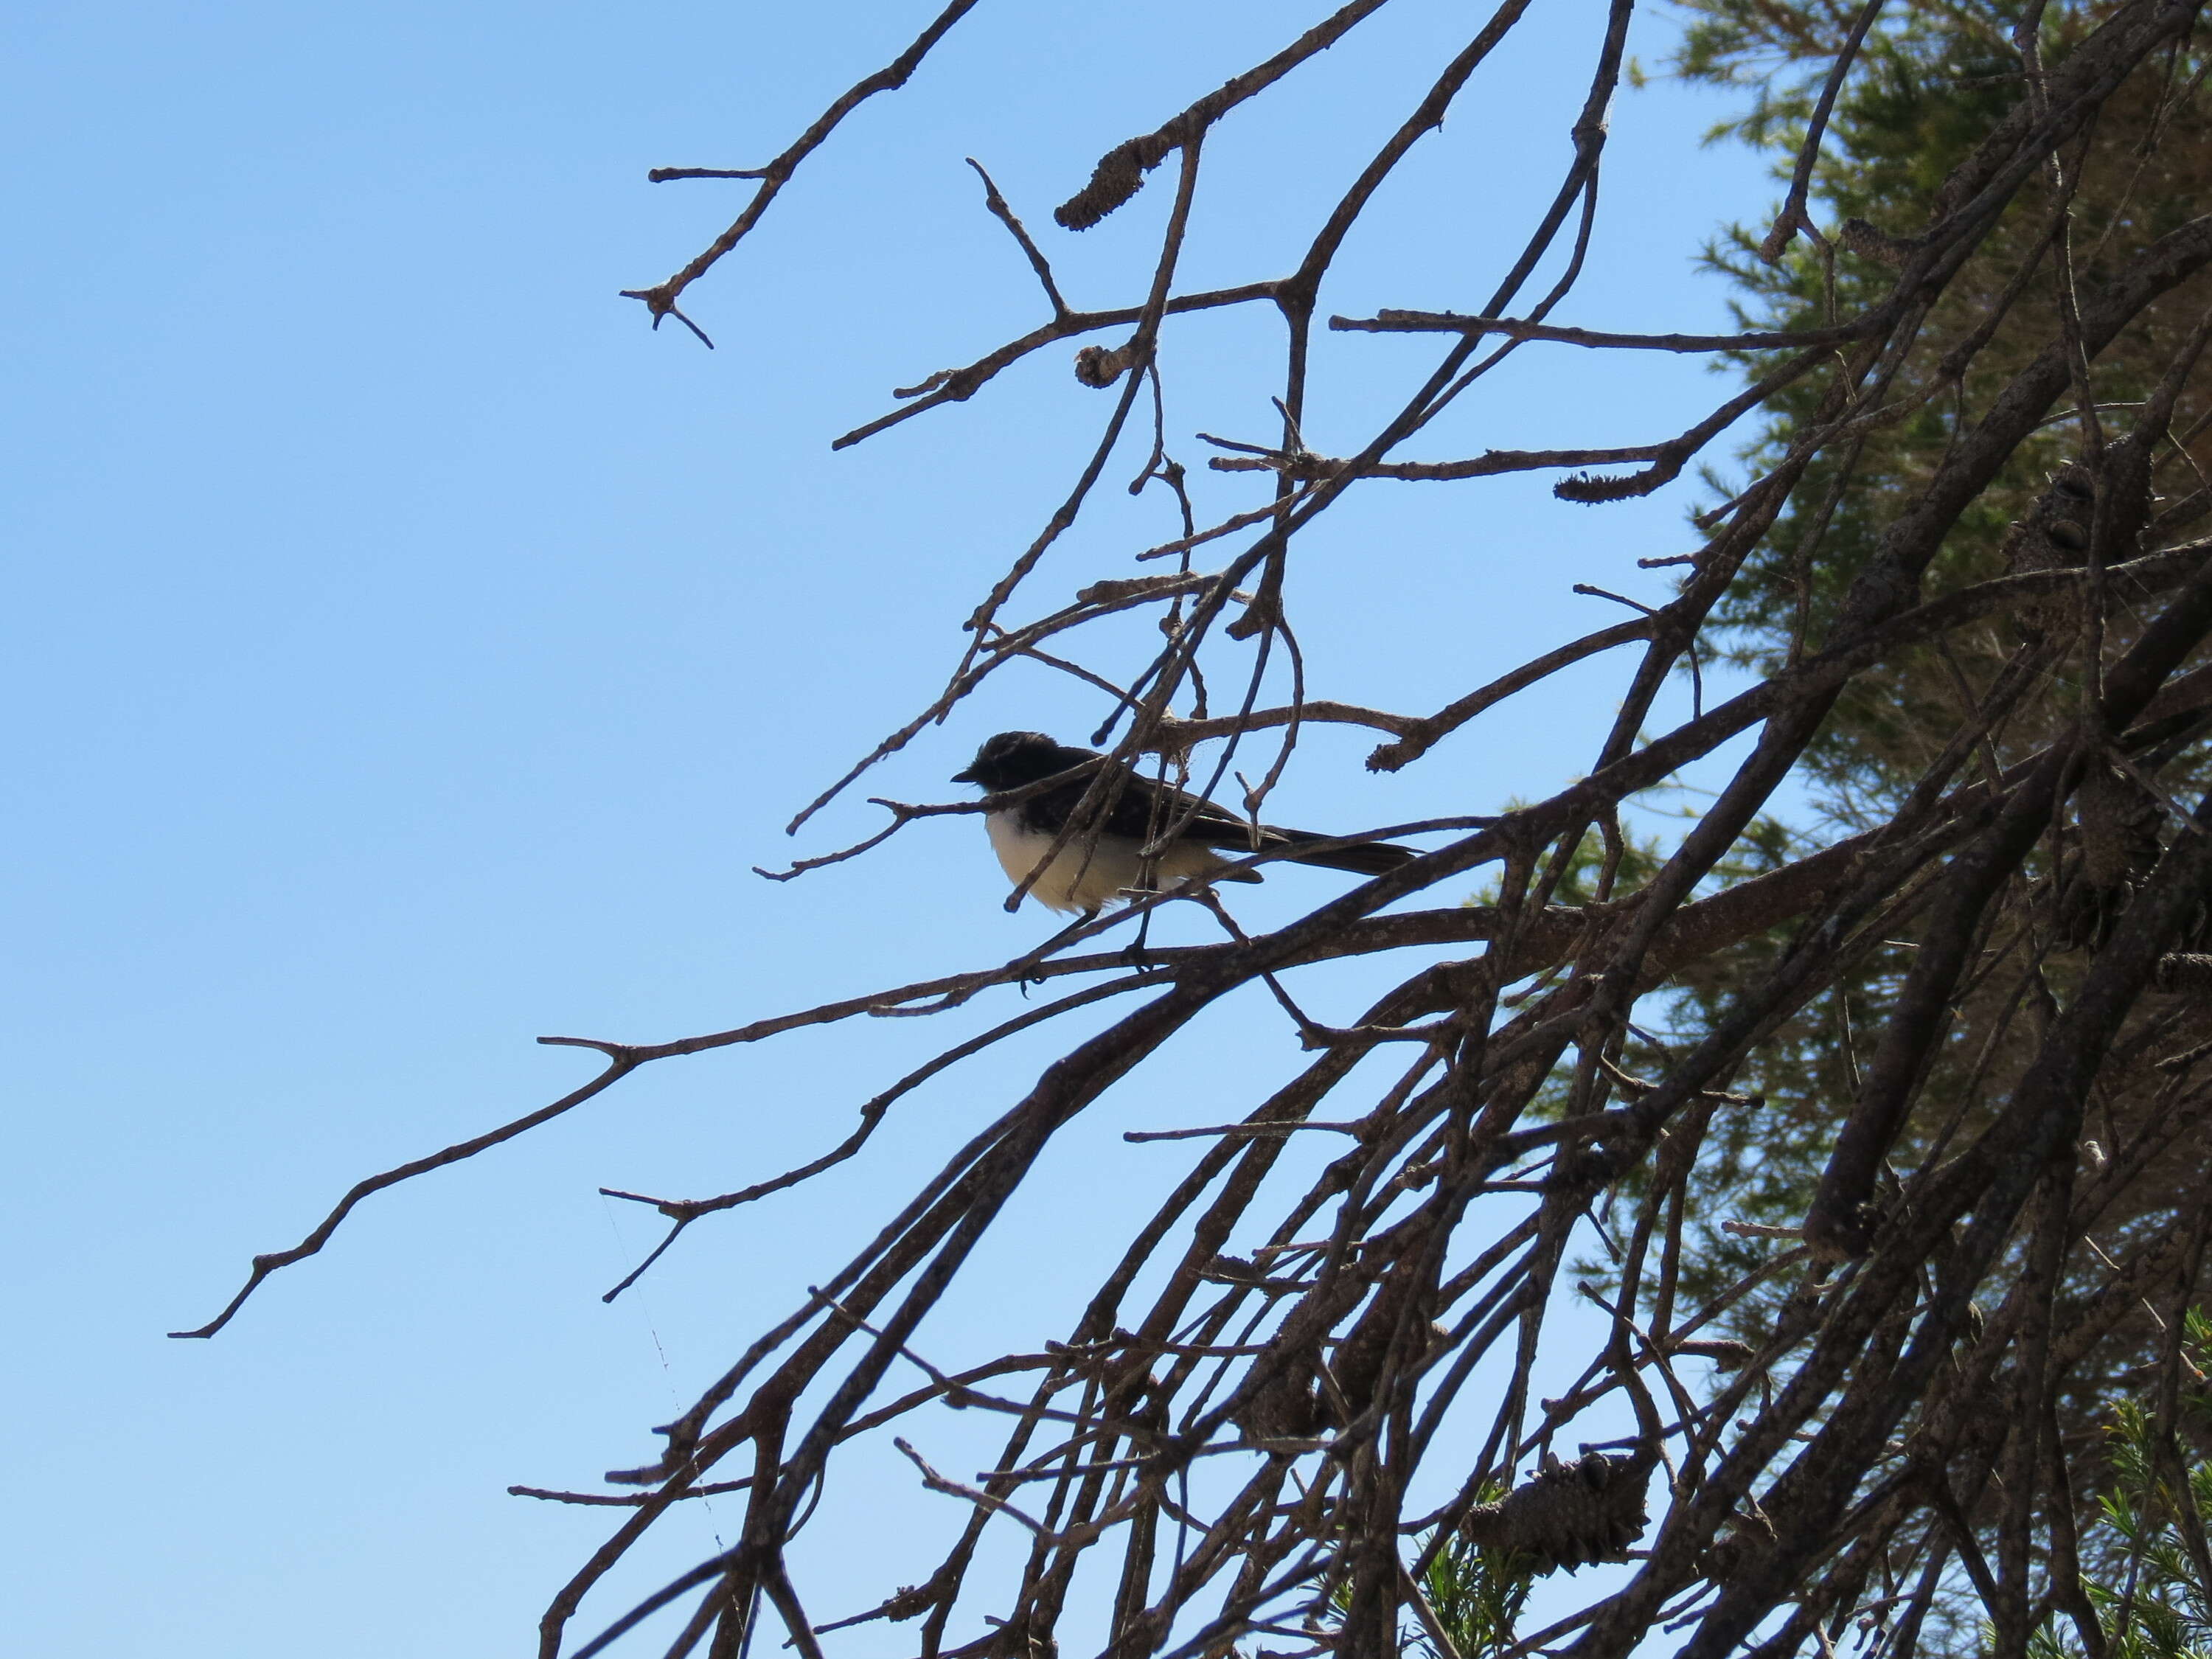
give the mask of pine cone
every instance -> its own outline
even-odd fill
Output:
[[[1535,1558],[1542,1572],[1621,1558],[1644,1531],[1648,1521],[1644,1495],[1650,1460],[1589,1452],[1574,1462],[1564,1463],[1547,1456],[1540,1473],[1496,1503],[1476,1505],[1461,1523],[1461,1534],[1478,1546],[1510,1549]]]

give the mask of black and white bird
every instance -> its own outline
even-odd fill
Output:
[[[1259,882],[1257,871],[1232,871],[1217,848],[1237,857],[1269,851],[1293,861],[1370,876],[1382,874],[1419,855],[1411,848],[1375,842],[1328,846],[1329,837],[1305,831],[1253,825],[1197,797],[1148,779],[1091,750],[1064,745],[1042,733],[1013,730],[990,738],[954,782],[975,784],[991,794],[1016,790],[1092,763],[1064,782],[985,815],[987,832],[1001,866],[1017,885],[1036,871],[1095,781],[1100,765],[1113,769],[1109,805],[1091,835],[1073,836],[1031,884],[1030,893],[1054,911],[1087,915],[1135,893],[1168,889],[1192,877]],[[1172,838],[1152,861],[1139,857],[1147,842],[1180,824]]]

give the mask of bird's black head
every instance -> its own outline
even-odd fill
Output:
[[[986,740],[968,768],[953,776],[951,781],[973,784],[994,793],[1038,781],[1096,757],[1092,751],[1065,747],[1043,733],[1013,730],[998,734]]]

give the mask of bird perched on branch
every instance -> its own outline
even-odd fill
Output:
[[[1193,878],[1257,882],[1258,872],[1231,870],[1217,848],[1237,856],[1267,851],[1293,861],[1370,876],[1382,874],[1419,855],[1412,848],[1380,842],[1342,843],[1311,832],[1250,824],[1201,798],[1148,779],[1094,750],[1060,744],[1041,732],[1016,731],[1000,733],[984,743],[971,764],[951,781],[975,785],[995,795],[1067,775],[1064,781],[986,815],[986,831],[1002,866],[1017,885],[1036,871],[1105,769],[1106,782],[1092,801],[1093,821],[1068,840],[1030,886],[1030,892],[1050,909],[1087,915],[1131,894],[1161,890]],[[1164,836],[1166,840],[1151,860],[1140,854]]]

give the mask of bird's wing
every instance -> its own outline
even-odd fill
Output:
[[[1385,843],[1356,843],[1304,854],[1295,850],[1303,844],[1325,842],[1333,838],[1319,833],[1261,825],[1255,835],[1251,823],[1210,800],[1149,778],[1122,765],[1121,786],[1099,830],[1102,834],[1143,841],[1156,836],[1171,824],[1182,823],[1176,839],[1236,854],[1287,849],[1291,860],[1370,875],[1382,873],[1417,855],[1412,849]],[[1038,798],[1039,818],[1057,826],[1075,811],[1091,780],[1086,776]]]
[[[1255,851],[1252,825],[1221,806],[1199,796],[1132,772],[1107,818],[1109,832],[1142,838],[1158,834],[1173,823],[1182,825],[1176,838],[1206,846]],[[1262,848],[1279,843],[1280,832],[1262,829],[1258,845]]]
[[[1141,836],[1190,814],[1177,839],[1246,854],[1257,851],[1281,852],[1291,860],[1370,876],[1385,872],[1419,855],[1414,849],[1385,842],[1353,842],[1307,852],[1301,849],[1310,844],[1325,844],[1336,838],[1322,833],[1262,824],[1255,831],[1252,823],[1201,798],[1139,778],[1124,793],[1114,816],[1118,822],[1126,814],[1132,827],[1119,832]],[[1157,798],[1163,803],[1158,817],[1151,816],[1151,802]]]

